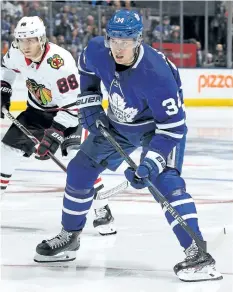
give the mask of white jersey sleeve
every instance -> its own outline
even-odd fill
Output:
[[[14,48],[13,44],[11,44],[11,46],[8,51],[4,56],[2,60],[1,73],[1,80],[3,80],[7,82],[12,85],[14,83],[16,76],[17,73],[19,73],[19,71],[17,68],[17,52],[18,50]]]

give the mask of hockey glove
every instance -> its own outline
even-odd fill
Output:
[[[62,156],[68,156],[70,150],[78,150],[81,144],[82,130],[82,128],[80,124],[76,129],[76,131],[70,132],[65,138],[62,144],[61,143],[61,148]]]
[[[1,118],[4,119],[4,113],[2,111],[3,107],[7,109],[8,111],[10,107],[10,99],[12,94],[12,90],[11,86],[8,82],[4,81],[1,81]]]
[[[35,157],[34,155],[35,159],[36,159],[41,161],[48,160],[51,158],[47,155],[43,156],[41,156],[37,153],[37,149],[35,149]]]
[[[103,125],[107,128],[109,128],[109,120],[101,104],[102,100],[102,96],[98,91],[97,93],[93,92],[86,92],[78,96],[78,101],[77,105],[79,110],[78,115],[79,122],[82,127],[86,129],[91,133],[95,135],[100,136],[101,134],[99,130],[96,125],[96,120],[98,119],[102,121]]]
[[[131,186],[137,189],[141,189],[147,187],[149,185],[145,182],[144,178],[149,178],[150,181],[155,182],[156,179],[159,174],[165,169],[166,165],[165,159],[159,154],[155,152],[151,151],[149,151],[138,167],[136,171],[129,167],[124,171],[126,179],[130,182]]]
[[[63,126],[55,122],[53,122],[52,126],[44,131],[44,136],[37,150],[38,155],[41,156],[46,156],[48,153],[48,151],[52,153],[52,154],[56,154],[55,153],[59,147],[59,146],[64,140],[64,132],[66,128]]]

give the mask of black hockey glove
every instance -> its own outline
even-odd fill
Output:
[[[62,144],[61,143],[61,148],[62,156],[66,156],[68,155],[70,150],[78,150],[81,144],[82,130],[82,129],[81,125],[79,125],[75,128],[70,128],[66,130],[66,136]]]
[[[64,132],[66,128],[60,124],[53,122],[52,126],[44,131],[44,136],[37,150],[38,155],[41,156],[46,156],[48,153],[49,150],[52,154],[56,154],[55,153],[59,147],[59,146],[64,140]]]
[[[96,126],[96,123],[97,119],[101,120],[105,127],[109,129],[109,120],[101,104],[102,102],[102,97],[101,93],[97,92],[83,92],[85,93],[79,95],[78,97],[78,101],[77,103],[79,112],[78,113],[79,124],[82,125],[83,128],[88,130],[92,134],[100,136],[101,134],[99,130]]]
[[[4,81],[1,81],[1,118],[4,119],[4,112],[3,114],[2,110],[4,106],[8,111],[10,107],[10,99],[12,94],[12,90],[11,86],[8,82]]]

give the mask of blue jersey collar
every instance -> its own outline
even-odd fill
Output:
[[[132,69],[138,68],[137,67],[138,65],[142,59],[144,55],[144,49],[143,45],[140,45],[140,49],[138,58],[134,65],[133,65]]]

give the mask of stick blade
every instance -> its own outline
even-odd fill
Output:
[[[110,197],[114,196],[120,193],[126,189],[129,185],[129,182],[128,181],[124,181],[124,182],[120,184],[115,187],[108,190],[104,192],[98,192],[96,198],[96,200],[101,200],[106,199]]]

